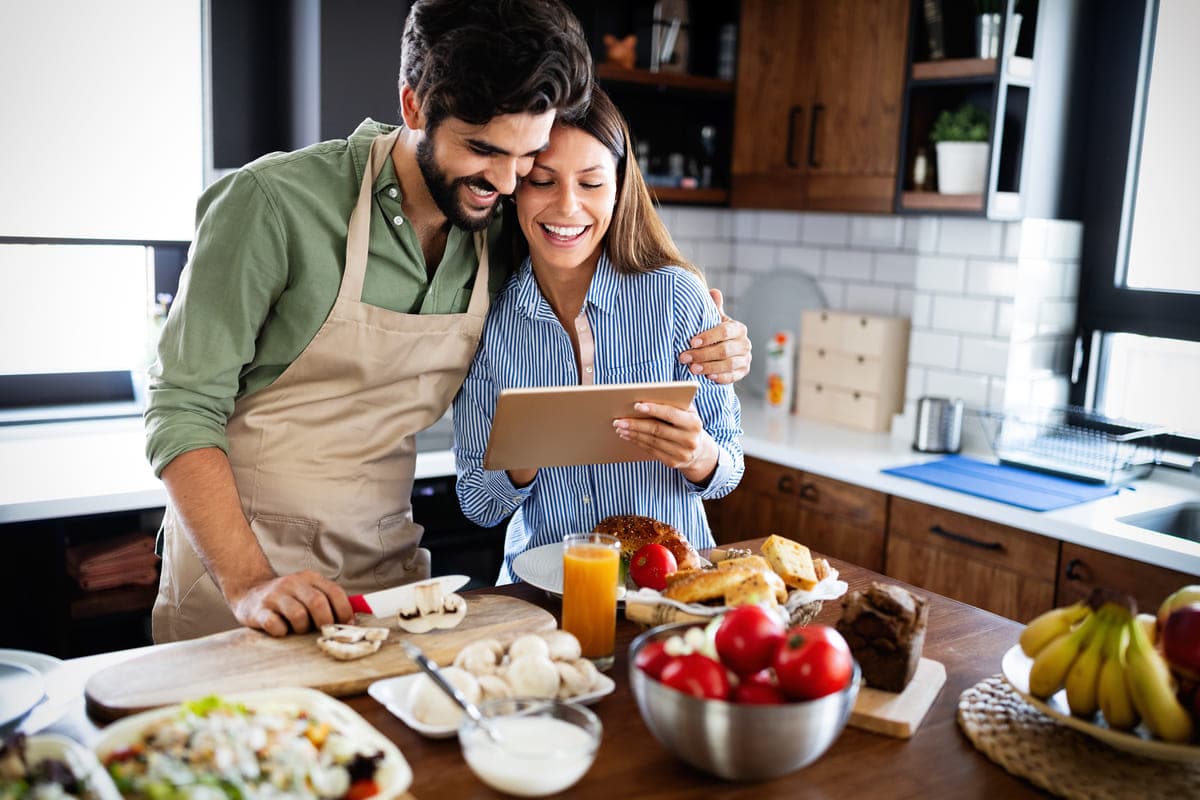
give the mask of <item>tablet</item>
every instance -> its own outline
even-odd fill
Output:
[[[619,438],[611,422],[618,418],[642,418],[650,415],[634,411],[635,402],[649,401],[687,409],[699,385],[693,381],[674,382],[583,385],[508,389],[502,390],[498,399],[484,461],[485,469],[500,470],[630,462],[651,460],[643,448]]]

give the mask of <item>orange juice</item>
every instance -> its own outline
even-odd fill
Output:
[[[570,534],[564,540],[562,629],[576,635],[580,642],[583,656],[597,662],[597,666],[604,668],[611,665],[614,651],[617,582],[619,569],[620,543],[614,537],[603,534]]]

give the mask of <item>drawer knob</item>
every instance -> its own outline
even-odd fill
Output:
[[[859,355],[856,357],[857,363],[861,364],[865,363],[865,358],[863,355]]]
[[[1088,580],[1087,575],[1089,571],[1085,563],[1080,558],[1073,558],[1068,563],[1065,570],[1065,576],[1068,580],[1077,581],[1084,581]]]
[[[861,392],[857,391],[853,391],[853,397],[856,401],[857,400],[861,399]]]
[[[865,328],[868,324],[868,322],[867,318],[863,317],[861,318],[860,319],[860,326]]]
[[[821,321],[824,322],[828,321],[829,317],[827,312],[822,312],[820,316]]]
[[[815,391],[820,392],[824,391],[823,390],[823,386],[820,384],[815,384]]]
[[[826,354],[826,352],[823,348],[819,348],[821,349],[818,349],[818,357],[824,358]]]
[[[811,501],[815,501],[819,495],[817,489],[812,483],[806,483],[801,486],[799,493],[800,497],[803,499]]]
[[[793,493],[793,480],[791,475],[786,474],[779,477],[777,484],[777,489],[780,493],[789,494]]]
[[[930,532],[936,535],[971,546],[983,549],[995,551],[1000,551],[1004,549],[1003,543],[998,541],[988,542],[979,540],[972,537],[944,529],[942,526],[935,524],[929,528]]]

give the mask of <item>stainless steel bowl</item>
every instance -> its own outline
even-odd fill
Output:
[[[861,672],[856,661],[849,685],[843,691],[814,700],[774,705],[752,705],[700,699],[672,689],[646,675],[636,665],[637,652],[648,643],[698,626],[694,623],[676,623],[653,628],[635,639],[630,645],[629,662],[630,683],[642,718],[656,739],[671,752],[694,767],[729,780],[764,780],[803,768],[824,754],[844,729],[858,694]]]

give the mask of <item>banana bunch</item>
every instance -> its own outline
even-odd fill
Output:
[[[1100,589],[1087,601],[1049,611],[1030,622],[1018,640],[1023,652],[1034,660],[1029,673],[1030,693],[1046,700],[1065,686],[1068,706],[1075,717],[1090,718],[1099,710],[1110,728],[1128,731],[1141,720],[1153,735],[1166,741],[1179,742],[1190,740],[1193,730],[1191,718],[1176,697],[1173,679],[1166,663],[1150,641],[1145,626],[1135,618],[1132,600]]]

